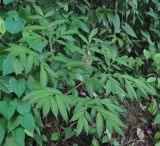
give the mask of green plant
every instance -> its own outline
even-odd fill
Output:
[[[143,101],[149,101],[152,97],[152,102],[148,108],[149,112],[155,117],[153,124],[160,124],[158,102],[160,82],[159,75],[160,66],[159,41],[159,28],[160,18],[158,13],[160,9],[160,4],[158,0],[143,1],[133,0],[114,1],[113,5],[111,1],[74,1],[27,0],[23,1],[13,0],[3,0],[4,5],[0,10],[0,39],[1,37],[0,47],[0,145],[9,146],[12,144],[15,146],[34,145],[34,141],[38,146],[47,145],[49,140],[57,143],[62,139],[65,141],[74,137],[80,137],[84,134],[93,137],[89,145],[97,146],[103,143],[111,143],[116,146],[121,145],[114,134],[116,133],[122,138],[126,137],[123,131],[126,126],[123,120],[127,112],[125,108],[125,102],[135,101],[139,104]],[[44,132],[49,124],[51,133]],[[158,132],[154,139],[159,139]],[[153,5],[155,9],[151,9]],[[146,18],[148,20],[145,25]]]

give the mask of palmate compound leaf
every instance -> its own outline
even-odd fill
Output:
[[[109,99],[104,99],[99,101],[99,102],[103,104],[107,109],[113,113],[118,113],[116,112],[120,113],[123,113],[124,111],[124,110],[121,106],[117,105],[118,104]]]
[[[111,112],[107,111],[106,112],[102,111],[101,112],[102,114],[105,120],[106,120],[107,128],[109,128],[110,133],[112,130],[113,129],[119,134],[123,136],[124,136],[124,134],[121,128],[121,127],[125,127],[125,126],[121,120],[120,120],[118,116]]]
[[[90,130],[90,128],[95,128],[91,126],[93,125],[88,125],[93,122],[93,119],[95,119],[96,123],[96,132],[100,138],[103,134],[103,133],[106,122],[108,122],[110,123],[105,126],[110,126],[105,128],[109,128],[111,132],[113,129],[120,134],[123,135],[123,133],[121,129],[124,125],[122,121],[120,120],[118,115],[123,112],[125,112],[121,108],[113,104],[115,103],[110,100],[106,99],[103,100],[101,99],[96,98],[98,99],[80,99],[75,107],[73,116],[72,117],[71,121],[76,121],[77,123],[76,133],[77,137],[82,131],[84,129],[87,134]],[[88,108],[89,110],[91,107],[91,113],[87,112]]]
[[[109,82],[107,82],[107,86],[106,89],[107,87],[106,91],[108,95],[110,92],[110,90],[111,90],[113,94],[117,94],[122,101],[126,95],[126,93],[124,91],[121,87],[122,87],[118,80],[117,80],[110,76],[108,76]],[[108,92],[109,89],[109,93]]]
[[[147,99],[148,99],[148,94],[155,95],[156,95],[156,92],[154,88],[152,88],[154,87],[148,84],[147,83],[143,78],[138,78],[138,79],[128,75],[125,74],[121,76],[123,77],[123,78],[128,80],[129,81],[133,82],[134,86],[138,89],[136,93],[137,95],[137,97],[141,97],[141,96]]]
[[[49,112],[51,108],[52,113],[55,115],[56,118],[58,115],[58,111],[59,111],[61,115],[66,122],[68,121],[67,104],[64,102],[68,102],[68,100],[63,99],[68,97],[64,97],[64,96],[59,90],[51,88],[44,88],[46,89],[31,92],[25,96],[23,100],[26,101],[27,101],[32,104],[36,104],[37,108],[41,108],[43,109],[43,113],[45,117]]]

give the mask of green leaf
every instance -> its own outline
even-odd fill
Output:
[[[53,141],[57,141],[59,138],[59,134],[57,132],[53,132],[51,136],[51,140]]]
[[[52,92],[48,92],[48,90],[37,90],[39,91],[34,91],[27,94],[23,99],[25,101],[30,101],[28,102],[33,104],[36,103],[41,100],[48,97],[52,97]]]
[[[160,139],[160,132],[157,132],[154,137],[154,139],[155,141],[159,141]]]
[[[17,103],[16,101],[12,101],[8,103],[5,101],[1,101],[0,104],[0,113],[5,117],[8,119],[10,119],[14,114],[16,109]]]
[[[108,96],[111,92],[111,88],[112,88],[110,80],[108,80],[105,87],[106,89],[106,95]]]
[[[7,127],[8,128],[8,132],[11,132],[12,131],[20,125],[19,120],[18,122],[18,117],[14,117],[14,116],[10,119],[9,119]]]
[[[104,135],[106,136],[103,136],[102,141],[103,145],[105,143],[109,143],[110,139],[109,139],[108,135]]]
[[[114,28],[116,33],[119,33],[120,31],[120,20],[119,15],[116,14],[113,18],[112,23],[113,21]]]
[[[66,108],[63,100],[62,97],[58,96],[55,96],[55,99],[59,110],[61,115],[62,115],[63,119],[67,122],[68,120],[68,116]]]
[[[24,140],[25,138],[25,133],[23,128],[19,127],[20,128],[16,128],[13,132],[12,130],[12,135],[17,144],[19,144],[19,146],[24,146],[25,144]]]
[[[51,98],[50,105],[51,103],[50,107],[51,105],[51,110],[55,117],[57,118],[58,116],[58,107],[54,98]]]
[[[16,0],[3,0],[3,3],[6,5],[11,3],[15,1]]]
[[[1,145],[3,140],[5,136],[5,130],[1,125],[0,128],[0,145]]]
[[[160,142],[158,142],[154,145],[156,146],[160,146]]]
[[[16,142],[13,138],[14,137],[7,137],[3,146],[12,146],[10,145],[15,146],[21,146],[17,143]]]
[[[44,103],[43,104],[43,117],[44,117],[49,113],[50,109],[50,100],[48,100]]]
[[[158,113],[155,118],[153,123],[156,125],[156,124],[160,124],[160,113]]]
[[[69,126],[65,131],[65,140],[69,139],[75,135],[75,133]]]
[[[26,72],[29,73],[32,69],[34,61],[34,57],[31,55],[30,54],[27,58],[26,68]]]
[[[154,58],[154,62],[157,64],[160,64],[160,53],[156,53],[158,54],[155,54]]]
[[[153,115],[155,115],[156,114],[158,109],[158,105],[156,101],[156,100],[153,99],[148,108],[148,111]]]
[[[92,39],[98,32],[98,28],[94,28],[89,35],[89,39],[88,37],[89,42],[90,44]],[[85,41],[86,41],[86,40],[85,39]]]
[[[28,41],[29,46],[35,50],[41,53],[42,53],[44,47],[46,46],[46,42],[41,40],[42,39],[37,39],[39,38],[35,39],[30,41]]]
[[[156,77],[150,77],[148,78],[147,78],[146,82],[151,83],[155,82],[156,81]]]
[[[22,126],[24,128],[33,134],[34,133],[35,125],[35,120],[33,116],[31,115],[33,114],[28,113],[27,114],[21,115],[18,117],[19,122]]]
[[[78,34],[79,38],[85,42],[87,45],[88,43],[88,42],[87,38],[83,35],[79,33]]]
[[[42,16],[43,16],[43,12],[41,8],[41,7],[34,5],[33,5],[37,13],[41,15]]]
[[[45,17],[50,17],[54,15],[55,11],[53,10],[50,11],[45,14]]]
[[[151,53],[145,49],[144,48],[143,53],[144,55],[147,60],[151,57]]]
[[[124,136],[124,134],[122,130],[116,123],[112,122],[111,123],[111,124],[113,128],[116,132],[122,136]],[[109,120],[108,122],[110,122]]]
[[[94,84],[92,80],[89,80],[85,82],[87,90],[90,96],[92,97],[94,93]]]
[[[24,131],[27,135],[28,136],[33,138],[34,137],[33,133],[32,133],[29,131],[25,129]]]
[[[14,71],[13,67],[14,57],[8,56],[7,57],[4,61],[3,64],[3,73],[4,77],[5,75],[13,73]]]
[[[48,28],[52,28],[58,25],[60,25],[66,22],[66,20],[62,20],[64,19],[60,20],[56,20],[51,22],[48,26]]]
[[[127,90],[128,94],[131,100],[134,96],[135,99],[138,99],[137,95],[133,87],[129,81],[127,80],[124,81],[126,82],[125,86]]]
[[[14,78],[13,78],[9,80],[9,85],[10,87],[17,96],[19,97],[24,93],[26,88],[26,84],[25,79],[21,79],[17,80]]]
[[[10,93],[11,91],[10,86],[9,88],[8,78],[2,77],[0,77],[0,90],[1,90],[6,93]]]
[[[89,129],[89,125],[87,120],[83,115],[83,121],[84,129],[88,136]]]
[[[26,42],[29,46],[31,48],[40,53],[42,53],[43,49],[47,44],[47,41],[44,40],[43,42],[43,38],[42,40],[41,36],[37,35],[29,35],[31,36],[26,36],[21,39],[20,41],[22,42]]]
[[[40,81],[41,85],[45,87],[46,86],[47,86],[48,79],[47,78],[47,74],[43,66],[41,66],[40,75]]]
[[[83,126],[83,116],[81,116],[78,121],[77,124],[76,134],[77,136],[82,132],[84,124]]]
[[[99,137],[101,137],[103,131],[104,125],[103,118],[101,114],[99,113],[98,112],[96,119],[96,129]]]
[[[17,12],[13,10],[12,10],[8,12],[8,16],[5,21],[5,24],[6,30],[12,34],[15,34],[21,32],[24,27],[26,22],[25,21],[25,20],[19,17]]]
[[[135,33],[131,27],[128,23],[125,23],[124,27],[123,25],[123,28],[127,34],[135,38],[137,38],[136,34]]]
[[[15,59],[13,63],[13,66],[14,72],[17,74],[15,75],[22,74],[22,72],[24,69],[23,65],[22,65],[18,59]]]
[[[97,139],[93,139],[92,141],[92,145],[95,146],[99,146],[99,143]]]
[[[31,108],[30,104],[26,102],[21,102],[23,103],[19,103],[17,106],[17,110],[19,113],[23,115],[29,113]]]
[[[5,22],[1,17],[0,19],[0,32],[2,35],[5,34],[6,30],[5,26]]]

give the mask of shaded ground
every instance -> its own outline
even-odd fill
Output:
[[[123,129],[123,130],[125,134],[125,138],[123,138],[117,135],[114,135],[114,137],[121,145],[122,146],[154,146],[154,135],[159,129],[160,131],[160,127],[154,126],[152,125],[153,119],[153,118],[148,112],[144,112],[140,106],[139,107],[138,103],[132,102],[128,103],[125,103],[124,105],[127,111],[127,115],[123,118],[124,123],[128,127]],[[92,141],[93,137],[91,136],[83,135],[83,134],[78,137],[73,137],[70,139],[65,141],[61,141],[61,140],[55,143],[48,141],[47,146],[73,146],[73,144],[78,144],[78,146],[91,146]],[[44,131],[45,134],[49,136],[50,134],[51,136],[52,131],[57,131],[60,133],[62,132],[58,129],[60,129],[58,126],[58,122],[61,122],[57,120],[55,124],[54,122],[54,126],[58,128],[56,128],[52,129],[51,123],[52,119],[48,119],[46,127],[47,127]],[[100,146],[111,146],[111,144],[105,145],[107,144],[100,144]],[[63,137],[60,139],[64,139]],[[63,135],[65,134],[63,133],[62,133]],[[64,127],[66,126],[65,124]]]

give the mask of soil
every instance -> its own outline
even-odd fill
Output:
[[[125,117],[122,117],[123,122],[124,122],[127,127],[123,129],[123,130],[125,134],[125,138],[121,139],[123,138],[117,135],[118,134],[113,135],[116,139],[121,145],[122,146],[154,146],[154,136],[157,131],[160,130],[160,127],[152,126],[153,118],[150,113],[146,112],[145,113],[137,102],[131,102],[129,103],[124,103],[124,105],[126,109],[126,113],[127,113]],[[73,144],[78,144],[78,146],[91,146],[92,141],[93,137],[82,134],[78,137],[72,137],[71,139],[64,141],[58,141],[55,143],[48,141],[47,146],[73,146]],[[58,127],[58,122],[62,122],[60,121],[56,121],[55,123],[51,122],[53,121],[52,118],[50,119],[48,119],[48,123],[45,130],[44,131],[45,135],[51,135],[52,131],[58,131],[59,133],[63,133],[59,130],[63,127]],[[100,146],[113,146],[110,144],[100,144]],[[57,128],[52,129],[52,125],[53,123],[55,128],[56,127]],[[137,133],[138,129],[140,131],[139,134]],[[146,102],[144,105],[147,104]],[[66,127],[66,125],[63,126]],[[65,138],[60,138],[63,139]]]

